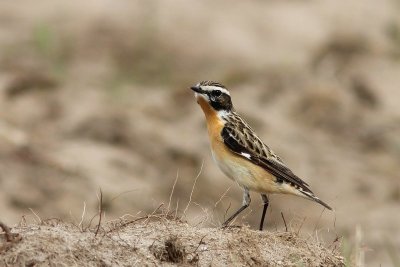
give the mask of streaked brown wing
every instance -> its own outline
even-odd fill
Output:
[[[302,180],[297,176],[288,168],[280,162],[271,156],[266,155],[265,150],[253,146],[259,142],[259,138],[252,133],[249,135],[250,128],[246,125],[243,127],[233,127],[233,124],[227,123],[221,133],[224,142],[230,150],[257,165],[261,167],[275,176],[278,183],[286,182],[297,188],[301,189],[301,191],[312,193],[307,183]]]

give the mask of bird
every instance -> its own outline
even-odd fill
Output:
[[[266,214],[269,204],[268,194],[289,194],[299,196],[317,202],[327,209],[332,210],[330,206],[318,198],[311,190],[309,185],[291,171],[274,151],[261,140],[249,125],[236,111],[233,105],[230,93],[226,87],[220,83],[212,81],[203,81],[189,88],[194,91],[195,97],[205,116],[212,157],[221,171],[229,178],[236,182],[243,190],[243,197],[242,206],[227,219],[221,226],[226,228],[232,221],[236,217],[250,205],[251,200],[250,195],[250,191],[260,193],[263,204],[263,208],[259,230],[262,231]]]

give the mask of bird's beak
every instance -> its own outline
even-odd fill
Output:
[[[192,88],[190,89],[197,93],[203,94],[204,93],[204,89],[203,91],[200,86],[193,86],[189,88]]]

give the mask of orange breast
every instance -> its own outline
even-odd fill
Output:
[[[221,132],[224,126],[224,122],[220,119],[217,113],[209,104],[203,97],[199,96],[197,100],[197,101],[201,107],[205,115],[207,123],[207,127],[209,136],[211,143],[212,146],[214,141],[222,141]]]

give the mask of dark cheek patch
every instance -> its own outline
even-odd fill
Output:
[[[210,97],[212,107],[216,110],[229,110],[232,108],[232,104],[229,96],[225,95],[222,96],[218,98]]]

